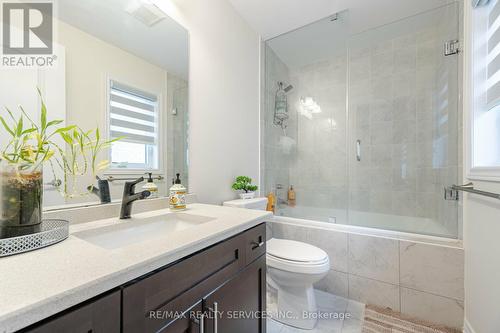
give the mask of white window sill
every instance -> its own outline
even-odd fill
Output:
[[[495,182],[500,182],[500,167],[474,167],[476,168],[472,168],[466,173],[466,178],[472,180],[488,181]]]

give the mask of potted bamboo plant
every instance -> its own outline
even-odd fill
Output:
[[[48,121],[47,116],[47,108],[42,98],[40,91],[38,91],[41,101],[40,120],[36,122],[30,118],[27,112],[20,106],[20,113],[17,117],[6,107],[6,117],[0,116],[1,127],[7,132],[10,138],[0,151],[0,238],[14,237],[39,232],[42,219],[43,181],[43,164],[50,165],[55,176],[55,168],[59,168],[64,176],[63,180],[55,178],[56,187],[65,197],[71,197],[75,195],[75,179],[89,172],[94,176],[109,165],[108,161],[98,162],[97,157],[102,149],[109,147],[111,143],[121,138],[108,141],[102,140],[98,129],[89,131],[85,131],[73,125],[61,127],[63,120],[56,120]],[[61,137],[67,146],[61,147],[55,143],[55,137]],[[92,188],[91,184],[86,184],[83,188],[87,189],[83,195],[89,194]]]
[[[20,105],[20,114],[17,118],[9,109],[5,108],[8,118],[0,117],[1,124],[10,137],[0,155],[0,238],[13,237],[38,232],[42,218],[43,174],[43,163],[51,159],[56,154],[50,142],[54,136],[71,130],[73,126],[58,128],[56,127],[64,121],[60,120],[47,121],[47,106],[42,102],[39,124],[32,120]]]

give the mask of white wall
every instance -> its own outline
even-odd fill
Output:
[[[465,258],[465,324],[467,333],[496,333],[500,332],[499,300],[500,294],[500,201],[475,195],[466,195],[464,202],[464,236]],[[471,106],[470,70],[466,70],[465,78],[464,101],[465,108],[464,119],[466,127],[471,126],[469,121]],[[466,69],[470,69],[470,30],[471,22],[470,18],[471,8],[468,1],[466,1],[465,10],[466,43],[465,48]],[[500,182],[484,182],[474,180],[475,188],[500,193]],[[469,145],[467,139],[464,144]]]
[[[190,44],[189,105],[190,109],[189,174],[190,191],[196,193],[200,202],[218,204],[236,196],[230,187],[235,175],[248,175],[258,183],[259,175],[259,86],[260,38],[237,13],[227,0],[198,0],[166,1],[156,0],[157,5],[190,31]]]
[[[99,127],[102,134],[107,132],[106,122],[107,106],[107,85],[109,79],[114,79],[121,83],[156,94],[160,97],[161,105],[167,105],[167,71],[145,60],[119,48],[64,22],[58,21],[58,34],[59,42],[66,47],[66,120],[68,124],[76,124],[87,131]],[[110,187],[112,198],[117,199],[121,198],[123,190],[123,182],[113,182]],[[97,197],[84,196],[66,200],[68,203],[95,201]],[[157,181],[161,195],[166,195],[170,182]],[[94,182],[89,172],[81,182],[84,186],[80,189],[83,193],[85,187]],[[45,202],[47,207],[58,203]],[[108,159],[108,155],[103,153],[101,159]],[[163,106],[161,111],[166,112],[168,108]],[[161,144],[166,145],[165,137]]]

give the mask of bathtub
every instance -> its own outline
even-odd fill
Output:
[[[338,209],[330,209],[302,206],[289,207],[287,206],[278,210],[273,220],[279,222],[316,228],[323,228],[327,230],[333,230],[352,233],[413,241],[420,241],[441,244],[447,244],[455,247],[461,247],[461,241],[454,238],[450,238],[450,235],[456,234],[438,222],[428,218],[403,216],[349,210],[349,211]]]
[[[273,216],[268,223],[268,237],[287,239],[305,242],[323,249],[329,255],[331,268],[326,278],[316,284],[314,288],[363,303],[372,304],[431,322],[454,327],[461,327],[463,323],[464,301],[464,248],[461,240],[428,235],[383,229],[381,224],[375,227],[358,226],[327,222],[333,215],[325,215],[313,210],[316,221],[300,218],[280,216]],[[389,225],[396,223],[431,223],[432,221],[386,215],[354,212],[354,216],[367,225],[377,222]],[[341,215],[333,216],[338,223],[343,221]],[[304,206],[293,211],[298,213]]]

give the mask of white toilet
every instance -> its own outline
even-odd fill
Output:
[[[313,285],[325,277],[330,269],[329,255],[321,249],[306,243],[291,240],[271,238],[266,244],[267,252],[266,256],[268,276],[267,280],[269,285],[277,291],[277,312],[272,318],[287,325],[311,331],[316,325],[318,317],[314,315],[317,311]],[[256,198],[252,199],[236,200],[224,202],[223,206],[262,210],[266,208],[268,198]],[[304,313],[313,315],[304,317]]]
[[[269,282],[277,291],[277,313],[276,320],[288,325],[303,329],[313,329],[317,322],[317,316],[314,315],[317,311],[313,285],[325,277],[330,268],[329,258],[326,252],[312,245],[305,243],[291,240],[277,239],[274,238],[267,241],[267,254],[266,256]]]

